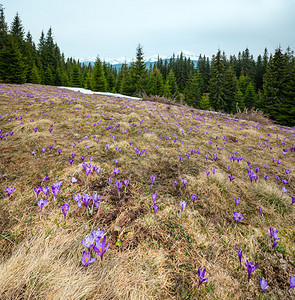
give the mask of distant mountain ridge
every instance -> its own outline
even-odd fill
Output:
[[[126,57],[112,58],[105,58],[101,57],[100,60],[109,64],[116,68],[121,68],[121,66],[125,63],[127,63],[127,65],[131,64],[135,59],[131,59]],[[198,56],[194,53],[190,51],[184,50],[183,51],[179,51],[179,52],[174,54],[175,58],[179,57],[182,52],[183,58],[189,59],[197,66]],[[169,56],[153,55],[152,56],[146,57],[145,60],[148,68],[151,64],[152,65],[158,61],[158,57],[162,59],[164,63],[167,59],[169,61],[172,57],[173,55]],[[85,58],[79,59],[80,63],[88,65],[89,64],[94,65],[96,58],[97,57],[88,57],[90,58]]]

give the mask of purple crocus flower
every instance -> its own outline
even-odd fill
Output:
[[[115,176],[119,173],[119,169],[118,168],[114,168],[114,170],[113,171]]]
[[[284,185],[282,188],[283,193],[288,193],[288,187],[287,189]]]
[[[150,178],[152,182],[152,184],[153,184],[155,180],[155,176],[150,176]]]
[[[38,196],[42,190],[42,188],[41,187],[38,187],[34,188],[34,190],[36,194],[36,195],[38,199]]]
[[[185,188],[186,186],[186,185],[188,182],[189,181],[185,178],[182,178],[181,180],[184,185]]]
[[[61,184],[61,182],[57,182],[51,186],[51,191],[54,197],[54,201],[56,201],[56,197],[60,190]]]
[[[235,206],[235,208],[240,201],[239,198],[235,198],[234,196]]]
[[[235,212],[233,214],[234,219],[236,223],[240,221],[244,218],[244,214],[243,216],[239,211],[239,213]]]
[[[96,168],[97,177],[98,176],[99,176],[100,171],[101,173],[101,168]]]
[[[96,239],[96,244],[97,245],[93,246],[93,250],[100,256],[102,262],[103,258],[103,256],[108,249],[110,245],[110,242],[106,247],[106,234],[103,238],[102,242],[99,241],[101,240]]]
[[[191,196],[193,203],[194,204],[198,197],[199,196],[195,194],[191,194]]]
[[[157,197],[157,195],[158,194],[154,193],[152,195],[151,194],[154,204]]]
[[[262,217],[264,218],[264,216],[263,216],[261,207],[259,207],[259,211]]]
[[[230,182],[235,179],[231,173],[229,176],[229,178]]]
[[[126,188],[129,183],[129,180],[127,179],[125,180],[124,181],[124,182]]]
[[[241,262],[242,256],[242,249],[239,250],[238,247],[236,250],[239,258],[240,264],[240,268],[242,268]]]
[[[77,182],[79,180],[74,177],[72,177],[71,182],[72,184]]]
[[[110,185],[112,181],[112,177],[109,177],[108,179],[109,183]]]
[[[288,289],[288,290],[292,288],[295,288],[295,275],[294,275],[290,277],[290,285]]]
[[[178,182],[177,180],[173,180],[173,183],[175,187],[177,187],[175,186],[179,183]]]
[[[89,250],[92,246],[93,247],[95,240],[95,238],[93,234],[88,235],[90,236],[86,235],[85,238],[85,240],[82,240],[82,244]]]
[[[41,217],[42,212],[43,208],[49,203],[47,203],[47,199],[41,199],[38,201],[37,199],[37,203],[40,208],[40,219]]]
[[[87,194],[83,193],[82,200],[84,204],[86,207],[87,208],[91,199],[91,196]]]
[[[263,277],[261,280],[260,278],[260,282],[261,290],[262,292],[266,291],[269,286],[268,285],[268,280],[265,280]]]
[[[87,177],[87,179],[90,174],[92,170],[93,169],[87,167],[86,166],[85,171]]]
[[[47,185],[46,187],[42,187],[41,189],[43,193],[47,196],[47,195],[49,191],[49,187]]]
[[[206,267],[203,268],[205,269],[200,268],[199,270],[198,268],[199,283],[198,288],[203,282],[207,282],[208,281],[208,277],[204,278],[206,270]]]
[[[92,234],[95,240],[101,240],[102,236],[103,237],[105,231],[103,228],[102,230],[96,229],[98,230],[93,229]]]
[[[118,190],[119,198],[120,196],[120,189],[123,183],[123,181],[116,181],[116,185]]]
[[[153,205],[153,211],[156,212],[157,212],[159,208],[157,204],[155,202]]]
[[[61,207],[61,210],[64,216],[65,221],[66,220],[66,216],[68,212],[69,208],[69,205],[64,203]]]
[[[292,201],[291,206],[294,202],[295,204],[295,196],[293,197],[292,195],[291,199]]]
[[[6,188],[6,192],[10,198],[10,195],[14,192],[16,188],[12,186],[10,187],[7,186]]]
[[[81,208],[81,194],[80,193],[76,195],[73,197],[73,200],[77,202],[79,208]]]
[[[100,205],[100,198],[101,196],[96,194],[96,193],[93,192],[92,198],[93,202],[97,209],[97,211]]]
[[[206,175],[209,176],[210,172],[211,171],[206,170]]]
[[[246,266],[248,274],[248,282],[249,282],[251,275],[255,270],[257,267],[257,265],[254,265],[251,260],[251,262],[248,262],[248,260],[246,260]]]
[[[187,202],[183,200],[181,200],[180,202],[181,210],[181,214],[186,206]]]
[[[81,262],[84,267],[86,267],[91,263],[95,262],[98,259],[96,258],[92,258],[91,260],[91,256],[90,252],[87,252],[83,251],[83,256],[82,254]]]

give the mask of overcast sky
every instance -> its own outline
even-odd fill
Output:
[[[146,57],[156,54],[167,56],[182,50],[189,50],[197,55],[202,54],[209,56],[216,53],[219,48],[228,55],[235,54],[248,48],[255,57],[263,52],[266,46],[271,54],[279,45],[284,50],[289,46],[295,51],[295,0],[149,0],[52,0],[48,1],[38,0],[0,0],[5,9],[6,22],[10,25],[17,11],[22,21],[25,31],[30,31],[37,45],[42,29],[46,33],[51,25],[55,40],[66,57],[84,58],[97,56],[104,57],[121,57],[134,58],[138,43],[142,45]]]

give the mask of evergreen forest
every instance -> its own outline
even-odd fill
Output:
[[[5,83],[23,84],[28,83],[61,86],[81,87],[95,91],[119,93],[132,96],[157,96],[169,98],[199,109],[209,109],[233,114],[244,109],[258,109],[278,124],[289,126],[295,126],[295,58],[294,53],[289,47],[285,51],[278,47],[273,55],[265,48],[263,54],[255,58],[248,49],[228,57],[220,50],[210,59],[204,55],[200,55],[197,64],[182,55],[177,56],[173,55],[169,61],[158,58],[157,62],[148,67],[145,62],[142,45],[137,46],[135,61],[128,65],[124,64],[118,69],[102,61],[98,57],[93,65],[86,65],[72,58],[66,58],[54,41],[52,28],[49,28],[46,34],[42,31],[37,46],[34,42],[30,32],[25,32],[20,16],[16,14],[11,25],[7,25],[3,8],[0,4],[0,82]]]

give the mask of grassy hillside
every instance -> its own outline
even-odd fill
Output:
[[[274,125],[264,125],[179,106],[104,96],[88,95],[48,86],[28,85],[0,85],[0,174],[0,299],[268,299],[295,299],[294,289],[287,290],[290,285],[290,277],[295,275],[294,257],[295,253],[294,208],[291,204],[294,196],[295,153],[295,130]],[[88,251],[81,241],[94,230],[105,230],[108,249],[101,260],[92,248],[91,255],[99,259],[85,267],[81,265],[82,251]],[[41,214],[34,188],[50,186],[60,181],[61,187],[55,201],[51,191],[46,195],[41,190],[38,200],[47,198],[48,202]],[[91,199],[87,209],[82,200],[80,208],[73,198],[78,194],[101,195],[98,210]],[[198,270],[206,266],[208,281],[199,285]],[[248,283],[246,260],[258,265]],[[263,277],[268,280],[269,288],[262,294],[259,281]],[[267,230],[271,228],[278,231],[277,245],[272,248],[274,240]],[[65,203],[70,206],[65,220],[60,207]],[[234,219],[233,212],[241,213],[244,217],[237,223]],[[236,248],[242,249],[241,268]],[[188,202],[181,213],[180,200]],[[6,188],[16,187],[8,197]],[[235,208],[235,197],[240,199]],[[194,203],[191,194],[196,194]],[[77,181],[72,183],[73,176]]]

